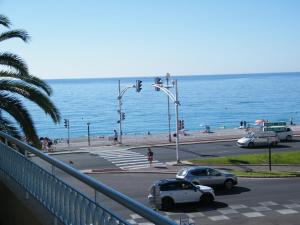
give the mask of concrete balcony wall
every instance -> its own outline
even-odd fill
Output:
[[[8,188],[6,184],[0,182],[0,225],[46,225],[53,224],[53,218],[38,202],[31,198],[25,200],[25,193],[18,189],[12,190]]]

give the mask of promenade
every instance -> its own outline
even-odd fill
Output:
[[[92,146],[88,146],[88,142],[87,138],[83,138],[71,139],[70,145],[69,149],[66,140],[55,145],[54,152],[49,154],[67,154],[88,152],[93,153],[94,150],[101,151],[138,148],[150,146],[160,146],[175,145],[175,138],[171,137],[173,142],[169,143],[168,134],[155,134],[151,135],[123,136],[123,144],[116,144],[108,137],[92,137],[90,142]],[[243,136],[248,132],[244,129],[237,129],[221,129],[214,131],[211,133],[205,133],[200,131],[196,132],[187,132],[187,135],[180,135],[180,145],[198,143],[204,143],[224,141],[233,141]],[[169,173],[174,174],[182,167],[190,165],[188,162],[183,161],[181,165],[177,165],[176,162],[168,162],[163,166],[139,169],[125,172],[138,173],[142,172],[145,173]],[[240,165],[230,166],[216,165],[215,168],[241,170],[248,171],[246,170],[261,171],[268,170],[268,165]],[[275,171],[300,171],[300,165],[293,165],[289,166],[285,165],[273,165],[272,170]],[[91,170],[87,169],[87,170],[82,171],[86,173],[107,173],[108,171],[102,169]],[[292,126],[295,136],[300,136],[300,126],[297,125]],[[120,170],[116,171],[112,170],[109,172],[120,172]]]
[[[171,145],[175,145],[175,137],[172,137],[172,143],[169,142],[169,137],[167,133],[163,134],[139,135],[123,135],[122,141],[122,145],[118,144],[114,144],[112,137],[90,137],[90,147],[99,147],[103,146],[105,148],[109,146],[114,147],[122,146],[125,147],[138,147]],[[198,143],[220,141],[224,141],[235,140],[242,137],[246,135],[248,131],[246,129],[232,128],[226,129],[220,129],[214,130],[210,133],[206,133],[202,131],[186,131],[185,134],[180,134],[179,138],[180,140],[180,144],[190,143]],[[68,147],[66,138],[54,146],[55,151],[69,150],[78,150],[89,147],[88,142],[88,138],[87,137],[83,138],[70,138],[70,147]],[[295,125],[291,127],[295,135],[300,135],[300,125]]]

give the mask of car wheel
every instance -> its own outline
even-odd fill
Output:
[[[165,197],[167,198],[163,198],[162,201],[162,209],[167,210],[167,209],[171,209],[173,207],[174,203],[173,199],[169,197]]]
[[[251,141],[248,145],[249,148],[253,148],[254,147],[254,143],[252,142]]]
[[[213,203],[214,199],[214,197],[210,194],[203,194],[200,199],[200,204],[204,205],[208,205]]]
[[[286,137],[286,141],[292,141],[292,137],[293,136],[289,135]]]
[[[231,180],[226,180],[224,183],[224,185],[227,190],[231,190],[233,187],[233,181]]]

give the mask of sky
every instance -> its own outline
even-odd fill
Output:
[[[29,0],[0,0],[0,14],[7,16],[13,24],[12,29],[24,29],[31,35],[31,40],[27,45],[18,39],[1,42],[1,52],[8,51],[19,55],[26,61],[32,74],[44,79],[140,76],[155,76],[162,75],[168,72],[172,75],[196,75],[283,72],[300,72],[300,1],[296,0],[144,0],[61,0],[51,1]],[[0,32],[5,32],[6,28],[0,27]]]

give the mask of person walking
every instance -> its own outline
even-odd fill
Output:
[[[117,144],[118,140],[118,134],[116,130],[114,128],[114,144]]]
[[[148,151],[147,155],[150,166],[151,167],[152,167],[153,155],[154,155],[150,147],[148,147]]]

